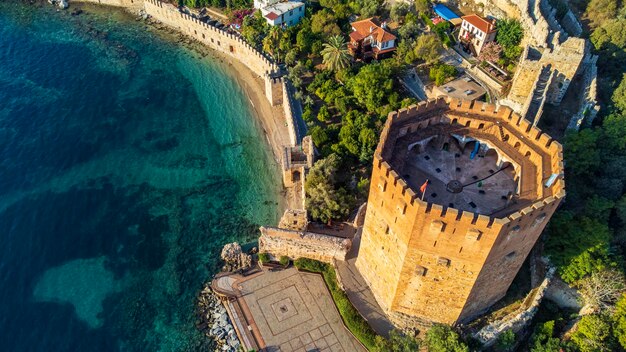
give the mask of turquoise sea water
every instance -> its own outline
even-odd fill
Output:
[[[206,349],[208,343],[195,328],[194,299],[201,286],[219,268],[218,257],[222,244],[235,240],[244,243],[256,240],[258,225],[276,222],[280,206],[276,203],[280,187],[276,166],[258,123],[252,115],[247,98],[227,69],[215,59],[205,58],[167,40],[120,12],[88,13],[75,17],[47,6],[34,7],[0,1],[0,351],[184,351]]]

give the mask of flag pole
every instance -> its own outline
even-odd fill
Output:
[[[429,179],[427,179],[423,186],[423,189],[421,199],[423,202],[425,194],[427,186],[429,182]]]

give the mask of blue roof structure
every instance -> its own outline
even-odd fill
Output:
[[[433,8],[436,14],[442,18],[447,21],[449,21],[453,19],[459,18],[459,16],[454,13],[454,12],[444,5],[442,4],[438,4],[433,7]]]

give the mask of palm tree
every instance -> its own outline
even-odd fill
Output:
[[[347,44],[344,40],[340,35],[336,35],[329,38],[328,43],[324,44],[324,48],[321,52],[323,58],[323,62],[327,68],[333,71],[338,71],[349,67],[351,59],[347,48]]]
[[[279,46],[281,34],[281,29],[276,26],[272,26],[267,36],[263,40],[263,50],[266,52],[271,54],[276,60],[276,61],[280,61],[280,53]]]

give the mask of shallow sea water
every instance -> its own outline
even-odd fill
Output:
[[[258,225],[275,223],[281,206],[277,202],[280,186],[277,168],[258,122],[254,119],[247,98],[228,69],[216,59],[205,58],[166,39],[120,11],[89,13],[74,17],[47,6],[32,7],[0,1],[0,205],[0,351],[180,351],[207,350],[207,342],[195,328],[194,300],[203,283],[219,270],[218,256],[222,245],[235,240],[245,244],[256,240]]]

